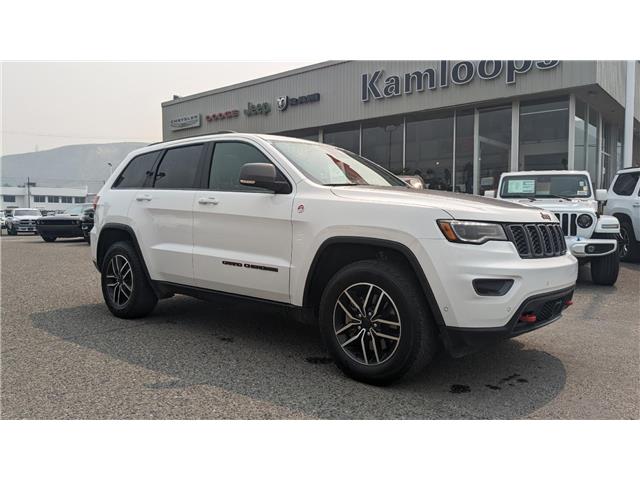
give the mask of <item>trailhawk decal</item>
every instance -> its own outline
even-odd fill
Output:
[[[264,271],[274,272],[278,272],[278,268],[270,266],[266,266],[247,263],[243,263],[239,262],[222,260],[223,265],[244,268],[259,270]]]

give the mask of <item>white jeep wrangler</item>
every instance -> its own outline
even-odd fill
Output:
[[[591,262],[592,282],[601,285],[613,285],[617,280],[619,268],[619,259],[617,253],[617,241],[620,231],[619,221],[615,217],[601,214],[598,203],[607,200],[607,190],[597,190],[593,193],[589,173],[585,171],[530,171],[502,173],[497,191],[487,191],[484,195],[540,208],[553,212],[560,221],[567,245],[571,253],[576,256],[581,264]],[[534,245],[540,252],[543,246]]]
[[[158,300],[178,293],[205,299],[226,298],[255,300],[284,309],[299,319],[318,322],[324,341],[336,364],[347,374],[362,381],[385,384],[427,364],[441,343],[454,355],[461,355],[494,340],[522,334],[553,322],[571,302],[578,269],[576,258],[568,254],[558,219],[544,211],[497,200],[456,193],[413,189],[383,168],[353,153],[325,144],[277,136],[232,133],[204,136],[153,145],[132,152],[117,168],[97,196],[91,242],[92,258],[101,275],[103,297],[112,314],[128,319],[150,314]],[[547,240],[543,258],[532,258],[527,245],[516,240],[522,236]]]

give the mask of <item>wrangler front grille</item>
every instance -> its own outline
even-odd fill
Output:
[[[552,223],[543,223],[539,224],[511,224],[504,226],[509,239],[515,246],[521,258],[539,258],[559,256],[564,255],[567,249],[562,228],[560,224]]]
[[[564,236],[577,236],[577,213],[555,213],[555,215],[558,219],[561,225]]]

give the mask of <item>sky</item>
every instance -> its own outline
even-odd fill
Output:
[[[49,149],[64,145],[126,141],[154,142],[162,140],[161,123],[161,103],[177,95],[184,96],[300,67],[315,62],[147,63],[142,62],[116,63],[77,62],[52,63],[3,63],[1,69],[2,155]]]

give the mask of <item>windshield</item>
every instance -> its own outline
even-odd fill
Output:
[[[70,215],[80,215],[87,209],[92,207],[92,205],[88,204],[82,204],[80,205],[76,205],[70,208],[65,211],[65,214]]]
[[[376,164],[364,158],[350,152],[326,144],[281,141],[273,141],[272,145],[288,158],[302,173],[314,182],[327,186],[356,185],[394,186],[407,187],[406,183]]]
[[[18,210],[14,210],[13,215],[16,216],[41,216],[41,212],[39,210],[35,209],[16,209]]]
[[[578,175],[534,175],[508,176],[503,179],[500,196],[504,198],[591,198],[591,189],[589,180],[586,175],[576,174]]]

